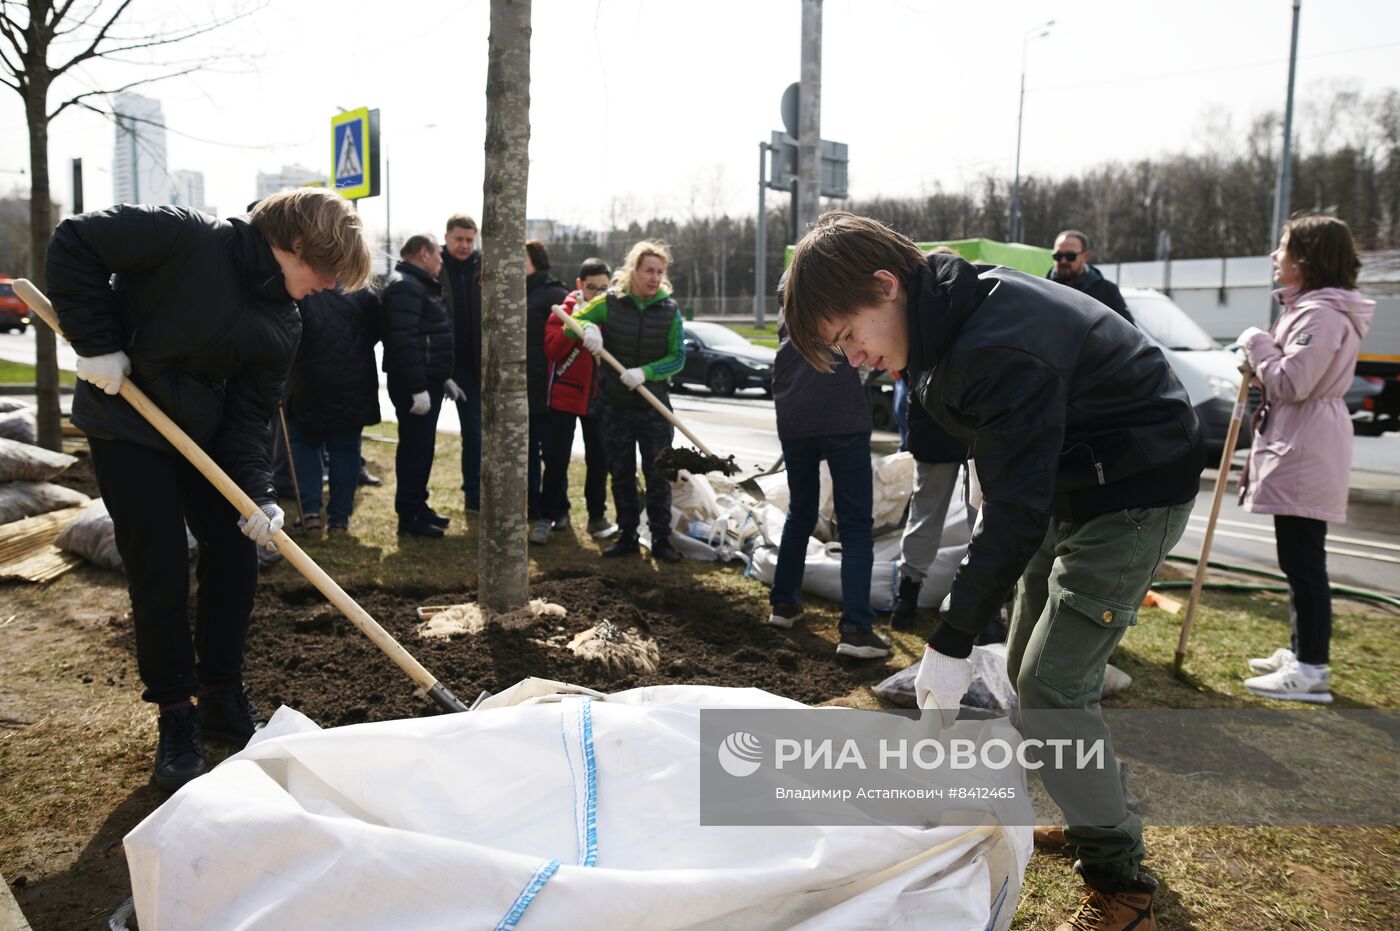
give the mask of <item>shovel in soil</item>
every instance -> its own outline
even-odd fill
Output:
[[[695,449],[667,448],[658,455],[655,464],[673,481],[679,470],[683,469],[695,474],[701,474],[712,471],[719,471],[727,475],[737,474],[740,470],[733,457],[718,457],[665,405],[643,385],[638,385],[634,390],[678,430],[694,444]],[[582,340],[584,328],[560,307],[555,305],[551,311]],[[598,355],[621,375],[627,369],[605,348],[599,351]]]
[[[449,712],[466,711],[467,707],[433,676],[331,578],[284,531],[278,530],[273,539],[279,552],[341,612],[424,691],[442,709]],[[177,425],[128,378],[122,381],[119,394],[194,466],[245,518],[262,512],[260,507]],[[15,293],[57,334],[62,335],[54,309],[45,295],[25,278],[13,281]]]

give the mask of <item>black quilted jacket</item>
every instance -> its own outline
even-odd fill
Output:
[[[181,207],[122,205],[65,220],[57,229],[47,252],[47,286],[65,334],[80,356],[93,356],[123,350],[132,360],[131,380],[224,468],[243,490],[260,503],[275,500],[270,467],[272,423],[300,337],[301,321],[269,246],[243,217],[222,221]],[[80,381],[74,396],[73,421],[91,437],[126,440],[174,454],[167,443],[125,400]]]
[[[353,431],[379,422],[380,414],[374,348],[380,338],[381,314],[379,299],[367,289],[349,294],[325,291],[298,302],[303,320],[303,338],[291,375],[287,415],[307,430],[319,434]]]

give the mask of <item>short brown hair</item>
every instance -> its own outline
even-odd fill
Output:
[[[1352,233],[1345,222],[1334,217],[1319,215],[1294,216],[1285,226],[1288,239],[1286,250],[1289,257],[1298,264],[1303,281],[1302,290],[1307,291],[1331,287],[1355,290],[1361,265]]]
[[[533,239],[525,241],[525,248],[531,263],[536,271],[547,270],[551,268],[550,259],[546,248],[542,242],[538,240]]]
[[[1056,235],[1055,242],[1064,237],[1074,237],[1078,239],[1081,244],[1081,251],[1091,251],[1090,241],[1086,234],[1079,230],[1075,229],[1066,229]]]
[[[877,305],[886,299],[874,272],[884,270],[906,282],[926,260],[924,254],[913,241],[875,220],[843,211],[829,211],[821,215],[812,228],[796,246],[782,291],[782,314],[792,346],[818,371],[833,372],[831,348],[819,331],[822,323],[845,320],[858,308]]]
[[[273,194],[258,203],[251,212],[250,223],[272,247],[297,254],[301,261],[319,273],[334,277],[341,289],[348,292],[362,289],[370,278],[371,254],[363,235],[363,224],[352,203],[334,191],[320,188],[301,188]]]
[[[400,250],[400,257],[405,260],[420,253],[426,249],[432,249],[436,251],[438,245],[435,237],[427,233],[413,234],[405,241]]]
[[[476,221],[470,215],[463,213],[458,213],[450,216],[447,221],[445,230],[445,234],[449,234],[455,228],[461,228],[477,232],[478,228]]]

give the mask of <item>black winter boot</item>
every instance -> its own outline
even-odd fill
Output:
[[[619,533],[617,540],[611,545],[603,550],[602,557],[611,558],[640,554],[640,545],[636,531]]]
[[[918,600],[922,582],[901,575],[898,592],[891,616],[891,627],[896,630],[909,630],[914,628],[918,621]]]
[[[203,732],[212,740],[230,743],[240,748],[244,746],[254,733],[266,724],[266,718],[254,709],[247,696],[245,686],[237,684],[200,690],[198,709]]]
[[[206,761],[199,717],[194,706],[189,701],[160,712],[158,721],[159,735],[153,781],[159,789],[172,793],[206,771]]]

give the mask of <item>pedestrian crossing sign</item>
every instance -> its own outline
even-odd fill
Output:
[[[379,165],[379,109],[360,108],[356,110],[343,112],[332,118],[332,167],[330,176],[337,191],[348,199],[355,200],[380,194]]]

